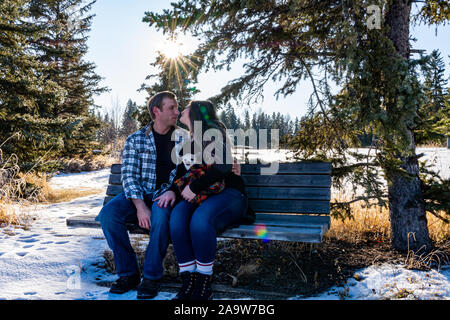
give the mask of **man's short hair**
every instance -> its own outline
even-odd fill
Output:
[[[172,99],[176,101],[177,100],[176,95],[172,92],[168,91],[164,91],[156,94],[149,99],[147,103],[147,108],[149,112],[152,119],[153,120],[155,119],[155,115],[153,111],[153,107],[157,107],[158,109],[162,110],[162,103],[164,98],[168,98]]]

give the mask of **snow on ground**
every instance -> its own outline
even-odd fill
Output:
[[[445,266],[439,271],[434,270],[426,271],[409,270],[400,265],[386,264],[368,267],[355,272],[353,278],[350,278],[344,286],[334,287],[323,293],[317,296],[311,297],[303,297],[297,296],[292,299],[319,300],[337,300],[341,299],[352,300],[376,300],[391,299],[424,300],[450,300],[450,266]]]
[[[54,189],[61,189],[70,188],[71,186],[86,187],[94,189],[101,189],[105,190],[108,184],[108,180],[110,172],[110,168],[92,172],[70,173],[62,173],[55,176],[51,179],[51,187]]]
[[[7,227],[0,229],[0,299],[21,299],[72,300],[76,299],[89,300],[136,300],[136,290],[123,295],[109,294],[109,288],[97,285],[96,282],[109,282],[118,278],[97,266],[103,263],[103,251],[108,248],[101,229],[71,228],[66,226],[66,217],[83,214],[96,215],[101,208],[104,196],[103,192],[98,194],[76,199],[70,202],[36,206],[33,215],[36,219],[28,230]],[[317,299],[321,300],[348,299],[430,299],[450,299],[450,266],[443,266],[441,270],[421,271],[408,270],[399,265],[384,264],[380,266],[373,266],[360,270],[342,287],[335,287],[317,296],[311,297],[294,296],[290,299]],[[89,187],[105,190],[108,183],[109,168],[97,171],[58,175],[52,178],[51,185],[56,188],[66,188]],[[437,166],[441,166],[445,175],[449,175],[450,157],[450,150],[438,150],[432,149],[426,154],[430,158],[437,155]],[[154,299],[161,300],[171,299],[175,294],[163,291]]]

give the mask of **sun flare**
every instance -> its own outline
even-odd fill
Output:
[[[157,47],[160,55],[161,53],[163,60],[162,68],[167,72],[167,76],[172,87],[182,90],[187,90],[182,88],[186,86],[185,83],[189,81],[193,72],[198,69],[196,62],[197,57],[193,54],[197,48],[198,42],[194,38],[183,35],[179,35],[168,38]],[[187,89],[195,89],[195,87]]]
[[[171,59],[176,59],[189,54],[195,50],[195,45],[194,40],[187,37],[179,36],[175,38],[171,38],[167,39],[163,42],[159,48],[159,50],[166,58]]]
[[[171,59],[175,59],[183,55],[181,46],[180,44],[173,41],[167,41],[160,49],[161,53],[167,58]]]

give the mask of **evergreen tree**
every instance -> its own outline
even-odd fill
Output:
[[[253,129],[258,130],[260,128],[257,120],[257,114],[255,113],[252,114],[252,119],[251,124]]]
[[[244,115],[244,129],[247,130],[251,127],[250,117],[250,113],[249,113],[248,109],[246,109]]]
[[[226,1],[179,0],[161,14],[147,13],[149,24],[168,32],[176,28],[190,31],[203,41],[196,53],[203,61],[202,68],[221,69],[242,56],[248,57],[244,75],[225,86],[215,100],[222,102],[245,97],[256,100],[261,96],[264,85],[269,79],[285,80],[275,95],[292,95],[302,78],[308,78],[313,86],[309,115],[301,125],[299,137],[294,143],[299,156],[331,161],[333,165],[333,182],[338,188],[344,176],[350,178],[354,185],[365,187],[366,194],[351,201],[364,200],[369,206],[373,198],[382,206],[389,204],[392,247],[402,251],[423,249],[428,252],[432,247],[427,228],[426,210],[435,208],[427,207],[419,174],[418,158],[415,151],[414,129],[417,125],[417,110],[424,98],[417,72],[418,61],[410,59],[409,28],[411,17],[411,1],[395,0],[375,2],[383,16],[366,16],[366,9],[370,2],[362,0],[352,1],[258,1],[252,0]],[[366,159],[348,148],[358,143],[358,135],[372,127],[377,137],[379,152],[375,159]],[[421,14],[428,22],[433,15],[439,23],[448,20],[448,15]],[[448,13],[448,1],[426,0],[425,6],[431,7],[438,2]],[[333,81],[342,89],[336,94],[331,94],[329,81]],[[380,181],[378,167],[382,170],[387,181],[387,190]],[[336,203],[333,208],[349,210],[349,203]],[[320,80],[312,71],[313,66],[322,70]],[[381,23],[374,28],[367,24],[376,20]],[[448,210],[450,201],[443,201],[443,207]],[[348,156],[354,157],[357,162],[353,164]]]
[[[87,34],[92,23],[93,15],[87,14],[95,1],[84,4],[84,0],[31,0],[30,9],[34,22],[45,25],[48,31],[41,37],[35,40],[33,44],[34,49],[41,54],[39,58],[47,67],[43,77],[57,83],[65,91],[64,100],[57,107],[49,111],[46,107],[45,101],[40,103],[40,112],[59,119],[64,119],[72,124],[66,127],[62,155],[70,156],[87,153],[98,146],[95,141],[95,135],[100,126],[100,122],[95,116],[94,95],[107,91],[105,87],[99,87],[100,77],[95,72],[95,64],[82,60],[87,52]]]
[[[224,123],[227,129],[232,129],[234,130],[240,128],[240,120],[237,116],[234,110],[234,108],[230,105],[232,104],[227,104],[226,108],[224,110],[225,115],[226,119],[226,124]]]
[[[126,106],[124,113],[122,117],[122,124],[120,128],[120,136],[125,137],[126,137],[137,130],[137,122],[133,116],[136,112],[138,108],[137,107],[136,102],[134,102],[130,99],[129,99]]]
[[[426,98],[423,104],[420,105],[418,112],[420,124],[415,131],[418,144],[435,141],[443,144],[446,140],[446,136],[450,132],[441,129],[441,123],[450,117],[448,110],[450,102],[447,86],[448,81],[445,77],[445,64],[438,50],[434,50],[427,58],[423,68],[424,78],[424,93]]]
[[[104,115],[103,121],[101,138],[102,142],[106,145],[111,144],[115,142],[119,136],[119,126],[117,122],[115,120],[115,116],[110,116],[109,112]]]
[[[226,128],[229,128],[230,126],[229,119],[228,121],[227,112],[226,114],[225,110],[224,110],[220,111],[220,112],[218,116],[220,121],[224,124]]]
[[[34,165],[37,170],[41,167],[35,162],[44,155],[51,157],[59,152],[63,133],[62,128],[69,123],[66,121],[52,117],[49,112],[45,113],[39,111],[45,103],[45,110],[54,110],[62,102],[64,91],[54,80],[46,78],[45,73],[49,70],[47,66],[39,60],[38,52],[33,50],[31,43],[48,32],[46,26],[29,22],[28,0],[5,0],[0,2],[0,140],[0,145],[5,159],[13,154],[17,155],[19,167],[25,170],[30,169]]]

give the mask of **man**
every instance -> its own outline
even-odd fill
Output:
[[[113,251],[116,270],[119,277],[112,285],[110,292],[120,294],[138,288],[137,299],[149,299],[155,297],[159,290],[159,281],[163,274],[163,260],[166,253],[169,241],[169,216],[175,201],[175,194],[171,191],[166,191],[176,174],[176,164],[171,161],[171,153],[173,148],[181,145],[183,141],[183,134],[177,134],[179,130],[175,131],[175,142],[171,138],[172,134],[175,129],[179,129],[176,124],[179,113],[177,100],[175,95],[167,90],[157,94],[148,100],[147,107],[153,121],[145,127],[130,135],[126,140],[122,157],[122,175],[123,191],[103,207],[96,219],[100,222],[106,239],[109,246]],[[138,222],[139,226],[150,230],[149,237],[150,243],[146,250],[143,268],[143,276],[141,280],[136,254],[132,248],[126,227],[126,223],[134,223]]]

